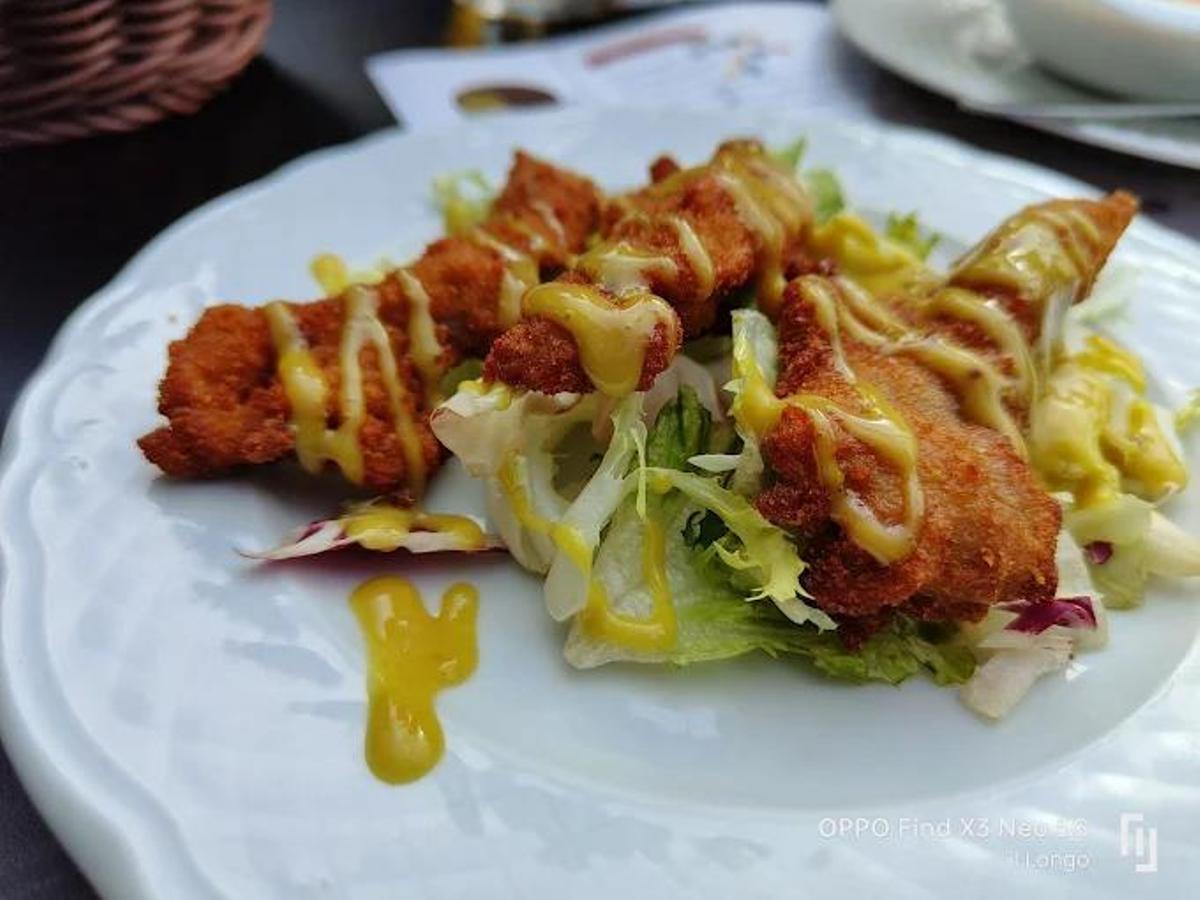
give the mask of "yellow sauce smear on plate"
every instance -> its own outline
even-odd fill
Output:
[[[444,752],[444,735],[434,707],[438,691],[463,682],[475,671],[478,656],[475,629],[478,600],[476,588],[459,582],[445,590],[437,617],[428,613],[417,590],[408,580],[384,575],[363,583],[351,595],[350,604],[360,626],[367,650],[368,719],[365,741],[365,757],[371,773],[388,784],[410,783],[426,774],[437,764]]]

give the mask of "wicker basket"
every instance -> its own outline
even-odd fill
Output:
[[[67,140],[99,133],[129,131],[171,115],[194,113],[249,63],[260,48],[271,18],[271,0],[0,0],[0,147]]]

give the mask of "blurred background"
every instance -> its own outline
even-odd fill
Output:
[[[137,250],[182,214],[303,154],[397,124],[418,127],[450,117],[486,114],[508,104],[563,101],[537,84],[495,84],[456,93],[456,103],[442,103],[418,72],[453,73],[472,48],[516,43],[522,72],[568,64],[551,50],[586,38],[592,27],[649,26],[666,6],[715,11],[717,3],[671,4],[646,0],[205,0],[0,0],[0,400],[3,417],[67,313],[110,280]],[[725,61],[757,79],[755,89],[719,89],[706,101],[718,105],[786,103],[792,115],[812,109],[937,130],[973,145],[1046,165],[1102,188],[1127,187],[1142,195],[1145,213],[1196,238],[1200,230],[1200,4],[1181,0],[834,0],[772,4],[797,11],[789,25],[792,57],[749,39],[764,4],[722,3]],[[6,761],[0,756],[0,897],[88,897],[92,892],[33,811]],[[660,49],[665,19],[653,39],[620,31],[623,49]],[[656,91],[669,85],[670,72],[661,68],[641,74]],[[416,48],[444,51],[445,57],[399,53]],[[606,101],[621,102],[620,87],[611,89]]]

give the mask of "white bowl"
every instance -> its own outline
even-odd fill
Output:
[[[1042,66],[1069,79],[1118,94],[1151,99],[1200,100],[1200,0],[1005,0],[1012,24],[1023,44]]]

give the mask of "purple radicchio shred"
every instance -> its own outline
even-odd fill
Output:
[[[1114,552],[1114,547],[1112,543],[1107,541],[1094,541],[1087,544],[1084,548],[1084,553],[1088,562],[1094,565],[1101,565],[1107,562],[1112,556]]]
[[[1040,602],[1024,601],[1003,604],[1001,608],[1018,614],[1016,618],[1006,626],[1006,630],[1016,631],[1031,634],[1038,634],[1055,625],[1071,628],[1084,629],[1096,629],[1097,621],[1091,598],[1087,595],[1074,597],[1062,597]]]

